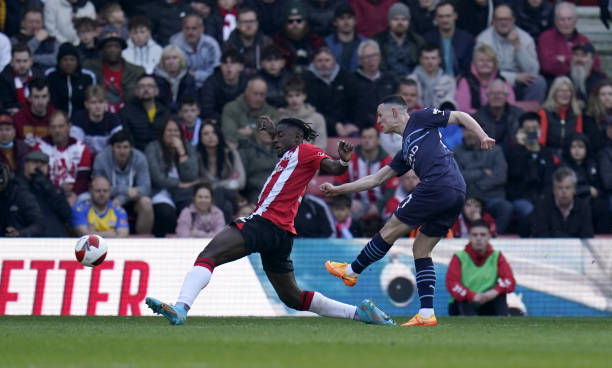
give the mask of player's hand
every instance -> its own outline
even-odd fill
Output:
[[[480,305],[486,303],[486,297],[485,295],[481,293],[477,293],[474,297],[472,301],[472,302]]]
[[[340,194],[340,192],[337,187],[330,183],[322,183],[319,189],[325,196],[330,197]]]
[[[340,140],[338,147],[338,152],[340,157],[343,161],[347,162],[351,160],[353,154],[354,148],[353,144],[350,143],[343,140]]]
[[[266,115],[262,115],[258,117],[257,123],[258,129],[261,131],[265,131],[271,134],[272,136],[275,132],[275,126],[274,122],[270,116]]]
[[[489,136],[485,135],[485,137],[481,139],[481,149],[486,150],[492,150],[495,145],[495,139],[490,138]]]

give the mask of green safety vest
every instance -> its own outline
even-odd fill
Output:
[[[461,264],[461,283],[467,288],[477,293],[481,293],[492,289],[496,284],[498,277],[498,261],[500,252],[496,250],[487,258],[483,265],[477,266],[469,255],[465,250],[455,253]],[[451,296],[451,302],[454,300]]]

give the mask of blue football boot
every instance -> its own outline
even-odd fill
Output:
[[[182,308],[178,308],[174,306],[150,297],[146,297],[146,304],[154,313],[163,315],[172,325],[182,325],[185,323],[187,315],[186,311]]]
[[[357,307],[357,313],[360,320],[368,324],[393,325],[397,324],[392,320],[388,314],[384,312],[375,305],[373,301],[369,299],[364,299]]]

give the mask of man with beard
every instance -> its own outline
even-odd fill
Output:
[[[246,7],[241,7],[237,13],[237,23],[236,28],[229,36],[229,38],[224,45],[232,46],[242,54],[244,58],[244,69],[246,74],[251,75],[261,68],[260,62],[263,49],[268,45],[272,44],[272,40],[261,32],[259,28],[259,23],[256,12],[252,8]]]
[[[576,88],[577,98],[586,103],[591,91],[598,83],[607,78],[606,74],[593,69],[595,49],[590,43],[582,43],[572,46],[572,54],[570,62],[570,71],[569,76]]]
[[[12,115],[16,113],[23,104],[26,103],[30,93],[29,82],[44,75],[42,71],[33,66],[33,61],[32,54],[27,45],[19,44],[12,47],[10,64],[5,67],[0,74],[0,102],[5,110]]]

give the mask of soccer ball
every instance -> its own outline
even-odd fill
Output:
[[[98,235],[91,234],[82,236],[77,242],[75,249],[75,254],[77,259],[82,265],[90,267],[95,267],[103,262],[107,254],[107,244],[104,238]]]

